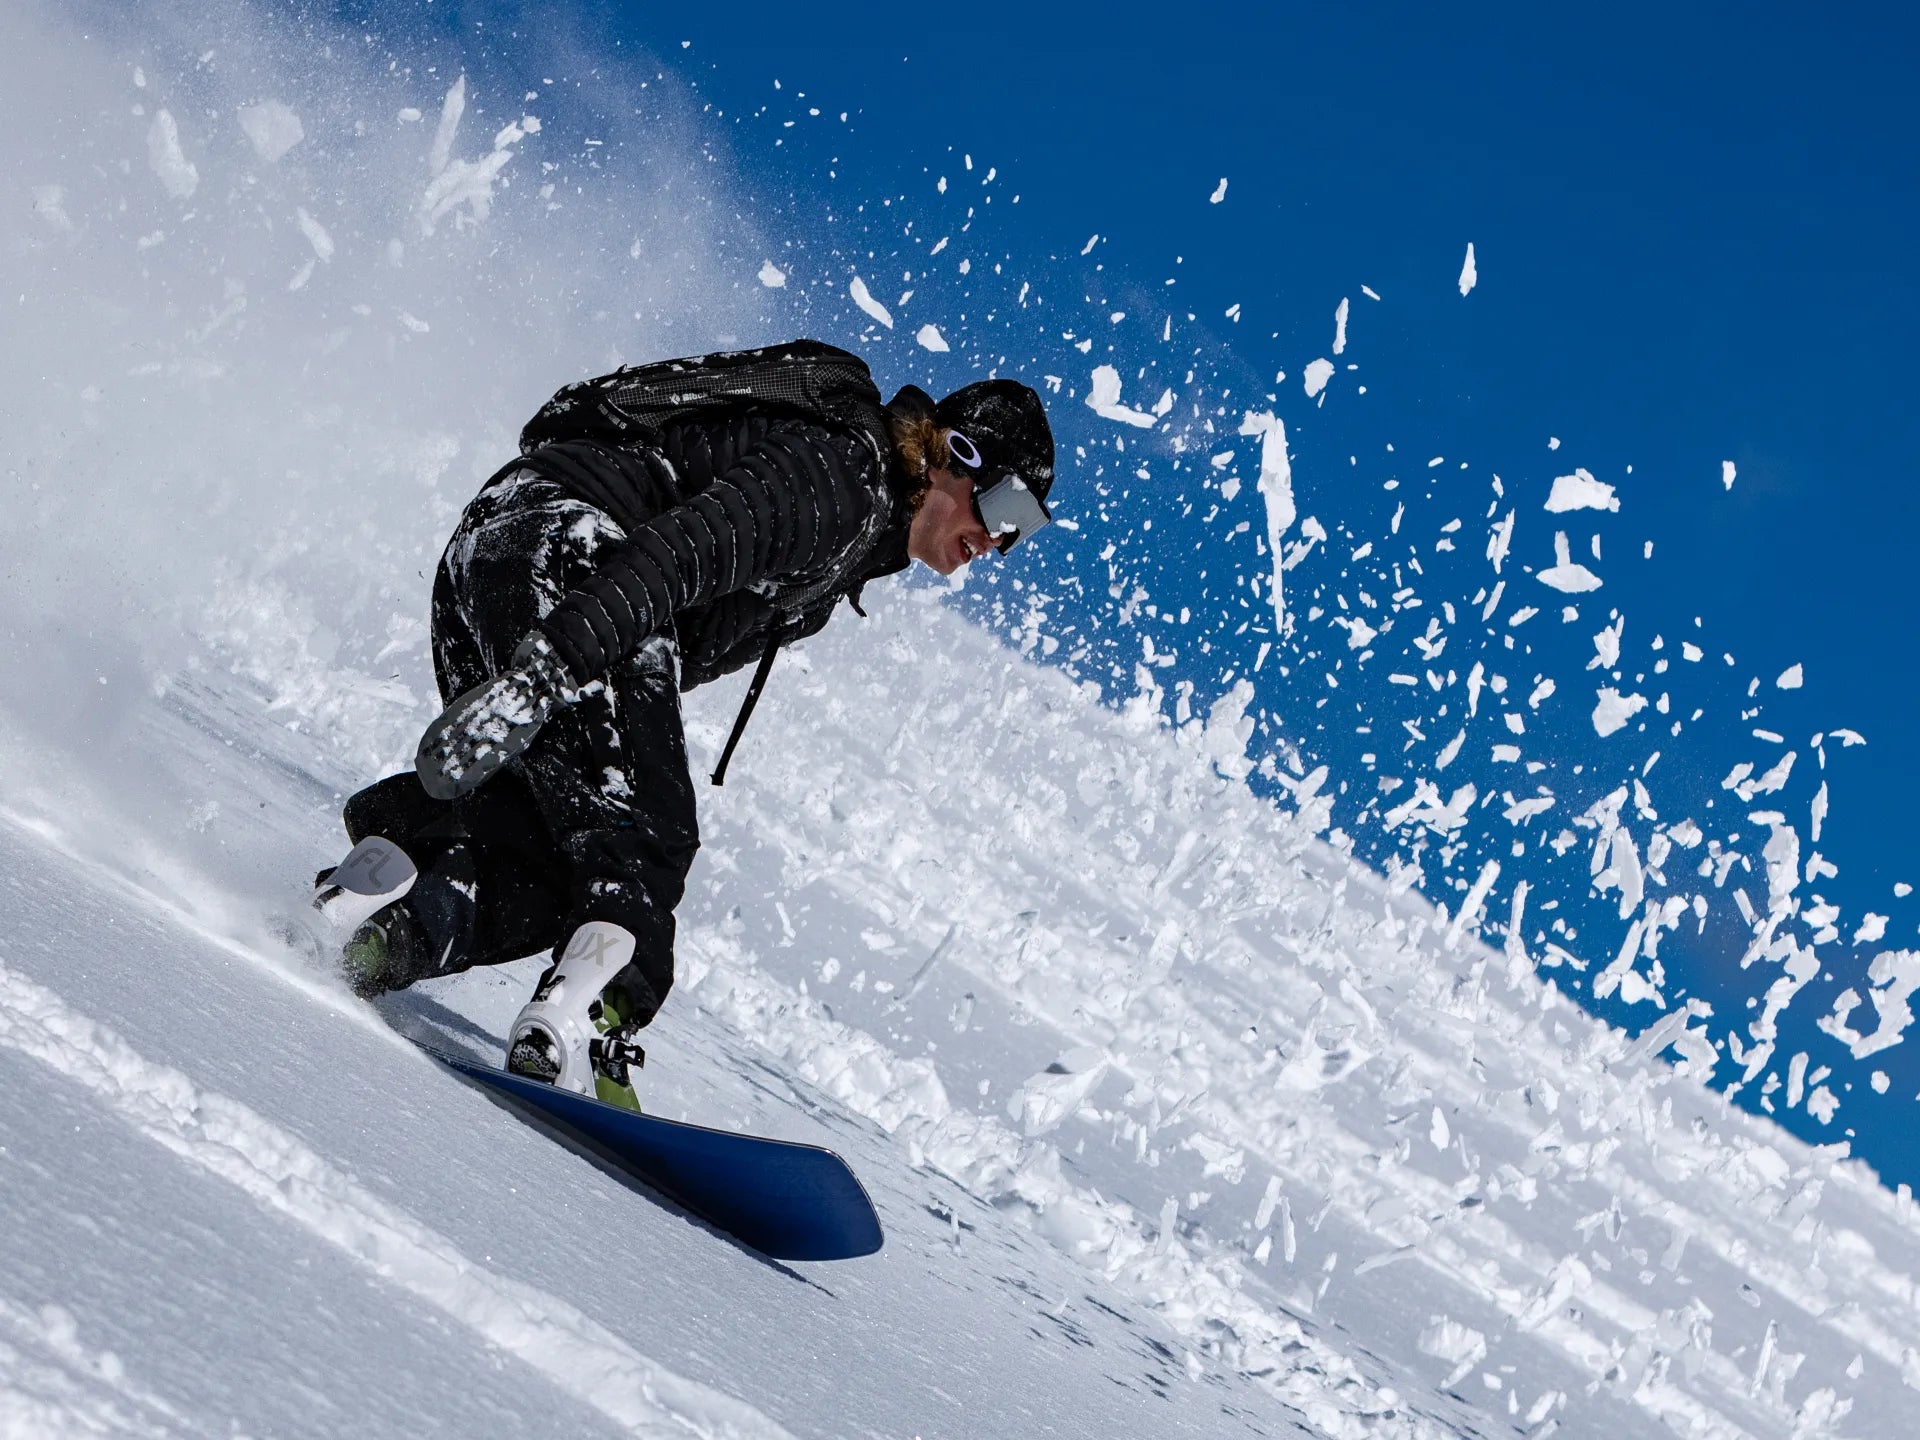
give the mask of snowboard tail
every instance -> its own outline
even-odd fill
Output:
[[[711,1129],[634,1112],[420,1044],[435,1060],[605,1160],[624,1174],[661,1193],[748,1246],[778,1260],[818,1261],[853,1258],[878,1252],[884,1239],[878,1217],[860,1182],[840,1157],[821,1147]]]

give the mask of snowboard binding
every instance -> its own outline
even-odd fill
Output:
[[[629,1068],[644,1065],[645,1053],[618,1016],[607,1004],[602,992],[631,960],[637,941],[625,928],[608,922],[590,922],[576,930],[515,1021],[509,1036],[505,1070],[638,1112],[640,1107]]]

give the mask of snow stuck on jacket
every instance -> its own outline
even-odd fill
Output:
[[[339,796],[402,763],[432,711],[424,579],[458,510],[548,392],[587,369],[810,331],[873,352],[884,383],[990,352],[974,286],[1021,314],[1046,266],[1013,266],[983,220],[992,166],[936,190],[891,309],[818,237],[760,232],[668,82],[594,97],[609,116],[658,103],[650,147],[587,146],[606,132],[503,79],[344,43],[330,69],[285,71],[277,22],[241,5],[197,25],[78,36],[25,8],[0,19],[13,94],[40,123],[6,138],[24,200],[0,221],[20,275],[1,391],[16,444],[5,560],[0,943],[0,1417],[20,1433],[479,1434],[526,1428],[641,1435],[1843,1435],[1897,1432],[1920,1368],[1913,1210],[1835,1146],[1810,1147],[1703,1087],[1718,1066],[1820,1126],[1847,1112],[1839,1066],[1901,1044],[1920,970],[1908,950],[1865,955],[1811,1041],[1782,1043],[1832,944],[1878,943],[1887,921],[1822,899],[1827,756],[1860,737],[1753,730],[1759,758],[1705,782],[1751,817],[1740,841],[1663,794],[1680,761],[1683,669],[1718,661],[1697,631],[1578,612],[1610,573],[1584,520],[1632,513],[1631,480],[1484,476],[1484,545],[1434,463],[1387,458],[1375,517],[1301,463],[1299,413],[1357,389],[1344,301],[1331,361],[1300,356],[1312,395],[1189,370],[1179,321],[1099,301],[1029,346],[1065,441],[1058,545],[952,588],[889,582],[778,669],[725,789],[708,793],[673,998],[649,1037],[648,1104],[660,1113],[834,1145],[870,1186],[890,1239],[880,1257],[839,1267],[773,1267],[514,1122],[421,1060],[394,1031],[494,1054],[539,962],[429,984],[370,1011],[274,941],[270,920],[339,849]],[[1757,1005],[1736,1018],[1676,990],[1659,948],[1708,907],[1738,926]],[[1228,598],[1171,600],[1154,556],[1169,531],[1204,542]],[[1320,686],[1367,699],[1364,761],[1308,726]],[[694,764],[710,762],[733,717],[737,683],[689,697]],[[1567,926],[1539,862],[1568,869],[1617,929]],[[1525,639],[1559,613],[1581,653],[1557,669]],[[1624,749],[1574,783],[1567,737]],[[1636,1007],[1632,1032],[1593,1019],[1589,998]],[[1127,336],[1128,361],[1091,363],[1093,334]],[[620,294],[613,319],[552,296]],[[1758,672],[1797,692],[1803,671],[1785,655]]]

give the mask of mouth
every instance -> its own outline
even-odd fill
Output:
[[[958,563],[963,566],[968,565],[980,552],[975,547],[972,541],[965,537],[961,537],[958,542],[960,558]]]

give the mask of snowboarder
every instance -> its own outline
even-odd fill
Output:
[[[819,631],[843,597],[856,607],[864,584],[918,561],[944,576],[1047,525],[1055,446],[1039,395],[1011,379],[975,381],[938,402],[909,384],[884,405],[862,360],[816,341],[627,369],[563,389],[522,432],[521,454],[485,483],[456,526],[433,580],[431,636],[438,688],[450,705],[421,742],[415,773],[392,776],[350,797],[342,816],[354,851],[320,878],[314,900],[357,992],[367,996],[552,948],[553,960],[508,1034],[507,1069],[638,1109],[629,1068],[645,1059],[635,1037],[656,1015],[673,981],[674,912],[698,846],[695,797],[682,730],[679,693],[758,660],[759,666],[713,781],[723,773],[778,648]]]

